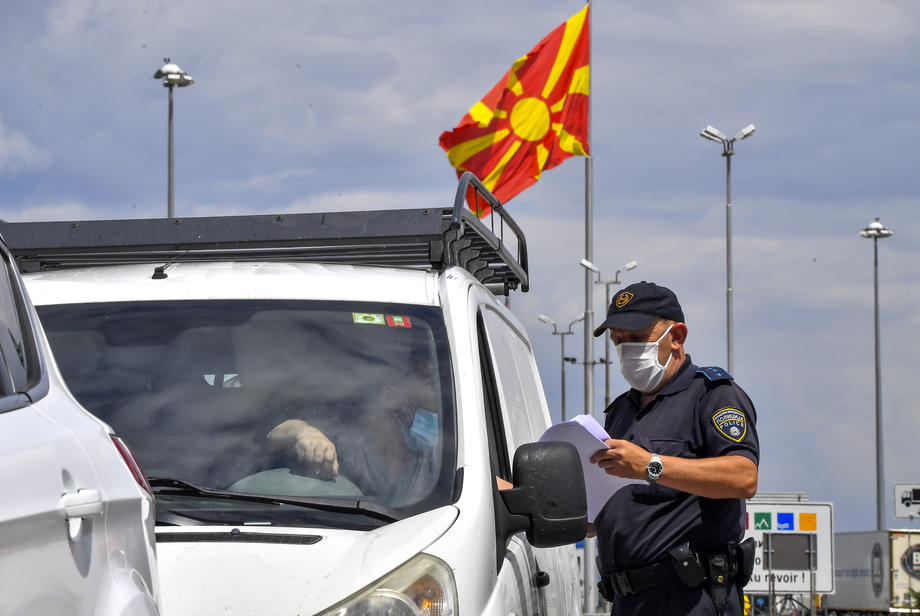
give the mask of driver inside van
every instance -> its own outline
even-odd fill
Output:
[[[418,353],[412,353],[408,374],[395,385],[386,383],[353,414],[332,414],[308,419],[287,419],[273,428],[267,435],[270,450],[288,464],[291,472],[324,480],[332,480],[341,475],[352,482],[365,494],[384,497],[391,506],[407,505],[422,499],[431,491],[438,477],[441,433],[439,422],[440,403],[434,385],[434,375],[430,359]]]

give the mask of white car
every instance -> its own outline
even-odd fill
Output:
[[[477,180],[466,178],[452,208],[246,217],[18,224],[15,253],[66,379],[77,398],[131,441],[157,497],[157,541],[164,613],[172,615],[287,614],[428,616],[441,615],[578,614],[580,601],[574,545],[586,532],[585,486],[575,448],[568,444],[535,442],[549,425],[549,413],[525,328],[504,304],[508,289],[527,288],[526,242],[510,218],[502,217],[493,233],[465,209],[464,197],[472,185],[500,211],[500,207]]]
[[[0,544],[0,615],[22,615],[151,616],[157,614],[157,580],[153,520],[153,499],[143,475],[126,445],[107,426],[84,410],[66,388],[6,244],[0,238],[0,315],[5,331],[0,337]]]

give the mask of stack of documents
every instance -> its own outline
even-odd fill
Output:
[[[552,426],[546,430],[539,441],[562,441],[572,443],[578,451],[582,464],[586,490],[588,522],[593,522],[610,497],[623,486],[640,482],[636,480],[617,477],[609,474],[598,466],[589,462],[591,455],[598,451],[608,449],[605,441],[611,438],[600,424],[591,415],[578,415],[573,419]]]

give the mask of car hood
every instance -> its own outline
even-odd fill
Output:
[[[278,614],[283,615],[314,614],[331,606],[385,575],[423,550],[448,530],[458,515],[456,507],[448,506],[411,517],[372,531],[292,528],[218,527],[158,528],[157,541],[162,613],[174,615]]]

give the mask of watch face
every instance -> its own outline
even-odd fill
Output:
[[[663,468],[660,458],[658,454],[653,454],[652,458],[646,467],[647,473],[647,480],[652,483],[656,482],[662,474]]]

